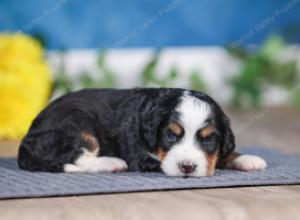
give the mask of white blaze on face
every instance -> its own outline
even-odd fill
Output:
[[[210,107],[207,103],[192,96],[187,92],[185,92],[181,99],[179,106],[177,106],[176,110],[179,114],[179,122],[184,130],[184,135],[180,141],[172,146],[172,147],[168,152],[162,163],[161,167],[164,173],[171,176],[184,176],[185,174],[180,171],[178,164],[187,162],[196,165],[196,170],[192,173],[188,174],[188,176],[203,176],[207,175],[207,171],[208,163],[204,152],[196,142],[196,134],[200,128],[202,128],[205,124],[205,122],[211,113]]]

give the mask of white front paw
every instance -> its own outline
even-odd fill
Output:
[[[231,162],[230,167],[230,168],[239,170],[244,171],[249,171],[262,170],[266,168],[267,166],[267,164],[265,160],[260,157],[253,155],[242,155],[240,156],[239,156]]]
[[[100,158],[106,163],[105,166],[108,169],[105,171],[112,172],[119,172],[126,171],[128,168],[127,163],[123,160],[119,158],[113,157],[98,157]]]

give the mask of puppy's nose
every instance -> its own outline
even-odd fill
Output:
[[[195,170],[197,165],[189,163],[188,163],[182,162],[184,163],[179,163],[178,165],[181,172],[185,174],[193,173]]]

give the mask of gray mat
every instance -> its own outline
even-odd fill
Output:
[[[62,196],[71,195],[96,194],[130,192],[179,189],[230,187],[239,186],[276,185],[296,184],[300,184],[300,156],[290,155],[286,155],[277,151],[273,151],[261,148],[249,148],[241,150],[244,153],[250,153],[259,155],[266,159],[268,163],[268,167],[265,171],[257,172],[244,172],[224,170],[217,170],[216,175],[212,177],[190,178],[168,177],[160,173],[136,173],[132,172],[113,174],[106,173],[88,174],[66,174],[36,173],[28,172],[18,169],[15,159],[0,159],[0,199],[14,198],[37,197]]]

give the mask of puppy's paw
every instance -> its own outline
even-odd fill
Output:
[[[107,167],[111,168],[107,170],[110,172],[119,172],[126,171],[128,168],[127,163],[123,160],[118,158],[106,157],[101,158],[107,161],[104,161],[107,163]]]
[[[244,171],[250,171],[261,170],[266,169],[267,165],[266,161],[260,157],[253,155],[241,155],[236,158],[230,163],[229,168]]]
[[[81,157],[74,163],[76,164],[65,164],[64,167],[64,171],[67,172],[88,172],[92,173],[97,172],[117,172],[126,171],[128,168],[127,163],[123,160],[119,158],[113,157]]]

